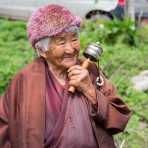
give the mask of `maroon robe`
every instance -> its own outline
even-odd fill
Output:
[[[47,66],[46,70],[47,80],[46,79],[47,84],[46,89],[47,90],[46,97],[46,114],[45,143],[45,147],[50,148],[97,148],[97,145],[95,137],[93,133],[92,127],[90,119],[88,106],[87,99],[82,94],[77,92],[74,94],[68,93],[67,88],[68,85],[67,82],[65,86],[61,86],[56,79],[53,74],[49,71]]]
[[[40,58],[36,58],[32,63],[28,65],[22,70],[14,77],[4,95],[0,99],[0,148],[44,148],[45,140],[45,125],[46,118],[45,114],[46,102],[46,79],[45,64],[44,59]],[[131,115],[131,113],[126,104],[118,97],[114,88],[107,79],[103,77],[105,82],[103,86],[98,90],[96,90],[98,102],[98,107],[96,112],[93,112],[93,108],[90,107],[90,118],[97,143],[99,146],[99,148],[113,148],[115,147],[113,142],[112,135],[119,132],[123,131]],[[85,101],[82,99],[76,102],[78,100],[74,98],[74,100],[68,99],[71,100],[70,104],[73,105],[72,110],[75,112],[71,113],[76,119],[81,121],[80,116],[75,116],[76,111],[77,107],[74,103],[75,101],[78,106],[84,106],[78,109],[83,114],[84,112],[88,115],[86,110]],[[96,77],[95,72],[92,64],[89,69],[90,73],[94,76],[94,81]],[[71,111],[71,107],[67,103],[67,110]],[[67,122],[71,122],[71,118],[65,118]],[[91,136],[91,130],[85,129]],[[80,139],[79,143],[83,143],[83,139]],[[89,139],[93,144],[93,139]],[[57,132],[61,133],[60,128]],[[64,93],[65,96],[69,94]],[[83,122],[79,122],[80,125]],[[68,128],[68,130],[74,126]],[[88,122],[88,117],[86,119]],[[62,132],[66,130],[65,128]],[[74,125],[70,124],[68,125]]]

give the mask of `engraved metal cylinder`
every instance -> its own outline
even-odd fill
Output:
[[[98,60],[101,55],[103,51],[103,50],[99,43],[90,43],[84,52],[84,56],[87,58],[91,58],[89,59],[95,62]]]

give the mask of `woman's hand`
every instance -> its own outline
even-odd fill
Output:
[[[83,68],[79,65],[75,65],[70,68],[68,70],[69,85],[71,86],[75,86],[73,87],[77,88],[77,90],[82,92],[88,99],[90,101],[91,101],[92,104],[96,104],[97,103],[96,96],[95,87],[94,87],[90,78],[90,76],[88,70]]]

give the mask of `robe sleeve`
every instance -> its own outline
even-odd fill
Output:
[[[119,96],[117,95],[116,90],[112,84],[102,75],[104,79],[104,85],[99,89],[101,90],[96,89],[97,99],[97,105],[93,106],[91,104],[90,111],[90,116],[94,119],[95,123],[100,125],[107,130],[112,134],[115,134],[124,130],[129,119],[131,115],[131,112],[127,105],[123,102]]]
[[[8,109],[6,105],[6,100],[4,96],[0,97],[0,148],[10,148],[11,146],[10,147],[10,142],[8,136],[9,138],[8,132],[9,134],[8,129],[8,116],[7,111]]]
[[[0,148],[11,148],[11,145],[9,137],[10,136],[9,133],[10,132],[9,129],[9,114],[10,106],[9,108],[10,104],[11,96],[14,96],[15,92],[15,90],[17,83],[17,77],[19,76],[16,76],[11,82],[4,95],[2,96],[0,96]]]

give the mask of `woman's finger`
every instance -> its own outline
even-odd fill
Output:
[[[82,73],[82,71],[77,69],[75,69],[73,70],[68,73],[68,77],[71,77],[73,75],[78,75]]]
[[[68,69],[68,73],[74,70],[82,70],[83,68],[79,65],[75,65],[73,66]]]

